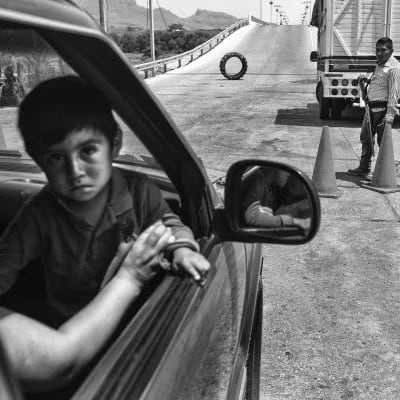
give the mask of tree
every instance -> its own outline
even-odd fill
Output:
[[[178,23],[176,23],[168,26],[168,32],[183,32],[186,30],[183,27],[183,25]]]

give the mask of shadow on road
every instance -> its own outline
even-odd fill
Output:
[[[279,109],[275,121],[275,125],[286,125],[309,126],[314,126],[321,127],[325,125],[332,127],[361,127],[362,117],[363,119],[364,109],[357,108],[351,109],[346,109],[343,113],[341,120],[321,120],[319,117],[319,106],[317,102],[313,103],[308,103],[306,108]]]
[[[348,175],[345,170],[344,172],[343,172],[336,172],[336,179],[339,180],[352,183],[357,185],[361,187],[361,182],[367,181],[365,177]]]
[[[318,103],[308,103],[306,108],[279,109],[275,121],[275,125],[285,125],[308,126],[313,126],[320,127],[324,126],[335,127],[361,128],[362,121],[364,114],[364,108],[348,108],[343,112],[341,120],[321,120],[319,117],[319,107]],[[400,120],[396,119],[393,125],[393,129],[400,129]]]

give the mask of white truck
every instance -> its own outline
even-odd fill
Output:
[[[375,48],[376,42],[380,37],[387,36],[393,40],[394,46],[394,55],[400,55],[400,0],[315,0],[310,24],[318,28],[318,50],[310,52],[310,60],[317,63],[318,80],[316,90],[316,94],[319,104],[319,114],[321,119],[340,119],[346,106],[364,106],[359,90],[357,78],[362,72],[368,76],[372,73],[376,65]]]

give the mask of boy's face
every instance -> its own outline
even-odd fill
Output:
[[[112,159],[117,155],[120,148],[121,138],[117,137],[113,146],[111,146],[110,141],[101,133],[90,128],[86,128],[81,130],[72,132],[66,137],[64,141],[46,148],[37,161],[40,166],[46,175],[50,186],[56,193],[70,200],[81,202],[85,202],[93,199],[107,186],[112,173]]]

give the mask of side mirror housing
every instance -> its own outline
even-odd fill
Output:
[[[301,171],[285,164],[271,161],[255,160],[243,160],[232,165],[228,171],[225,186],[225,209],[217,211],[215,220],[217,233],[223,238],[235,241],[292,244],[299,244],[309,242],[316,234],[320,225],[320,203],[317,191],[312,181]]]
[[[315,62],[318,61],[318,52],[316,51],[311,51],[310,56],[310,60],[311,62]]]

